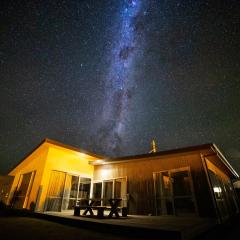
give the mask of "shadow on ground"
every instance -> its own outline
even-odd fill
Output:
[[[217,225],[217,226],[201,235],[194,239],[195,240],[204,240],[223,239],[227,240],[230,239],[239,239],[240,237],[240,217],[239,215],[237,216],[232,218],[231,221],[221,225]]]
[[[0,221],[1,231],[0,240],[11,239],[25,239],[46,240],[50,239],[67,240],[65,239],[71,240],[75,239],[88,240],[108,239],[115,240],[126,239],[124,240],[145,239],[168,239],[166,240],[175,239],[179,239],[179,236],[156,234],[156,232],[136,232],[127,230],[123,231],[120,229],[108,229],[104,228],[100,229],[87,225],[86,226],[82,225],[70,224],[63,219],[62,222],[57,221],[53,218],[45,219],[38,218],[35,214],[28,211],[4,210],[5,211],[0,210]],[[224,225],[219,225],[195,239],[193,240],[232,239],[239,239],[235,237],[240,235],[240,216],[236,217],[230,222]]]

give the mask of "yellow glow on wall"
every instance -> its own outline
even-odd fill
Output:
[[[11,189],[9,200],[11,199],[16,189],[19,184],[19,180],[22,174],[24,174],[35,171],[36,173],[33,182],[31,191],[26,204],[25,205],[26,208],[30,208],[31,202],[38,203],[35,210],[42,211],[44,210],[48,189],[49,182],[52,170],[55,170],[70,173],[76,175],[92,178],[93,174],[94,167],[87,162],[92,161],[98,159],[94,157],[85,153],[83,153],[47,142],[44,142],[31,154],[15,168],[8,174],[15,177]]]
[[[30,194],[28,198],[28,202],[26,204],[26,208],[29,208],[31,203],[36,201],[36,196],[37,196],[43,173],[46,160],[48,151],[48,147],[47,146],[43,144],[25,159],[15,168],[8,174],[15,177],[14,178],[14,179],[11,189],[8,201],[9,205],[10,201],[14,194],[19,184],[19,181],[21,177],[21,175],[32,172],[36,171],[36,173],[33,182],[32,188]]]
[[[47,158],[46,164],[44,170],[44,174],[42,178],[41,184],[43,187],[41,196],[39,201],[40,203],[38,207],[39,210],[43,210],[46,197],[47,196],[48,186],[52,170],[55,170],[64,172],[73,173],[73,172],[77,175],[83,175],[92,178],[93,174],[93,166],[89,165],[88,162],[90,156],[86,154],[78,154],[80,153],[69,149],[68,149],[51,144],[49,144],[49,148]]]
[[[111,173],[112,173],[111,169],[101,169],[100,174],[100,178],[103,179],[107,179],[111,178]]]

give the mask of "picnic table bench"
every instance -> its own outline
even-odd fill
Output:
[[[104,218],[104,212],[105,210],[109,210],[110,212],[108,215],[109,218],[112,218],[114,214],[118,219],[120,217],[118,212],[121,210],[122,210],[122,216],[126,217],[127,215],[127,208],[125,207],[119,207],[119,205],[122,199],[118,198],[115,199],[111,198],[112,199],[108,199],[110,206],[94,206],[92,205],[96,202],[102,201],[104,199],[84,199],[83,204],[79,204],[79,205],[74,207],[74,216],[80,216],[80,210],[84,210],[83,214],[81,215],[86,216],[89,211],[90,216],[94,216],[93,210],[97,210],[97,217],[100,218]]]

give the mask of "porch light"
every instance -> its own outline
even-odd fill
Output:
[[[219,187],[214,187],[213,189],[215,193],[221,193],[222,191],[223,190]]]

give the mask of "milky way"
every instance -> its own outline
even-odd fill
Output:
[[[131,104],[131,99],[135,89],[135,81],[134,76],[135,66],[135,62],[142,57],[144,49],[144,24],[143,19],[146,14],[146,7],[141,0],[130,1],[128,0],[123,3],[120,7],[116,22],[119,23],[119,29],[112,45],[113,48],[110,54],[111,58],[111,61],[106,78],[105,93],[104,110],[101,117],[103,119],[98,120],[100,123],[100,128],[97,135],[104,150],[109,154],[118,153],[124,131],[125,124],[128,120],[129,105]]]
[[[240,171],[240,93],[240,67],[239,0],[217,1],[193,0],[80,0],[55,0],[31,1],[3,1],[0,10],[1,19],[0,58],[0,174],[6,172],[18,162],[46,137],[102,155],[111,156],[135,155],[149,152],[151,140],[155,138],[158,151],[214,142],[223,152],[231,163]]]

